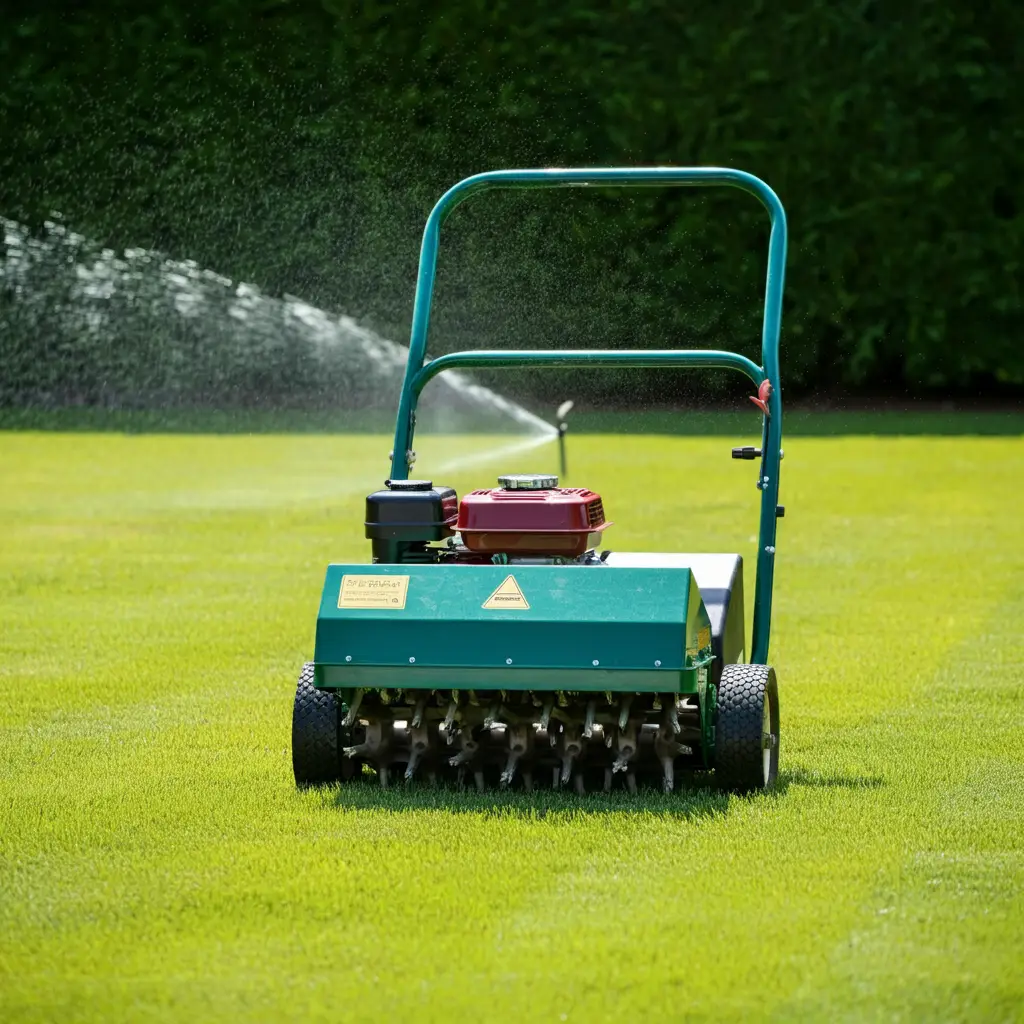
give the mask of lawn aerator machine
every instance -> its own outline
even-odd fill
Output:
[[[781,410],[778,352],[786,246],[786,216],[777,195],[759,178],[730,168],[660,168],[496,171],[467,178],[443,194],[427,220],[422,244],[408,362],[400,399],[389,480],[366,499],[365,534],[372,544],[372,564],[328,566],[317,623],[314,658],[300,673],[293,714],[293,768],[299,786],[351,780],[370,766],[384,786],[394,777],[487,785],[572,787],[578,792],[656,784],[670,792],[681,769],[712,770],[723,788],[746,792],[772,786],[779,768],[779,707],[775,672],[767,665],[781,457]],[[738,353],[713,350],[467,351],[424,360],[441,224],[454,207],[474,193],[497,188],[727,185],[753,193],[771,218],[760,366]],[[606,366],[728,368],[746,374],[758,389],[753,401],[762,415],[762,447],[733,448],[732,458],[759,460],[760,521],[750,659],[746,658],[742,560],[738,554],[664,554],[599,551],[608,522],[600,495],[583,487],[561,487],[551,475],[511,475],[459,499],[452,488],[409,477],[417,400],[425,385],[444,369],[527,365],[568,367]]]

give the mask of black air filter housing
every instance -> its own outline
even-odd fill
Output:
[[[375,562],[396,563],[406,560],[405,556],[417,553],[411,560],[422,561],[422,553],[426,543],[441,540],[454,534],[458,515],[458,500],[454,488],[435,485],[430,480],[405,480],[401,481],[388,481],[386,489],[377,491],[367,496],[365,508],[365,536],[373,542],[373,558]]]

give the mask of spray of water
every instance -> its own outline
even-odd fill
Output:
[[[0,351],[6,370],[0,381],[0,405],[84,405],[119,408],[186,406],[327,408],[337,412],[339,430],[365,423],[384,430],[395,408],[409,350],[342,315],[330,314],[295,297],[274,298],[186,260],[173,260],[151,250],[136,248],[119,253],[100,247],[53,219],[37,237],[18,223],[0,218],[5,246],[0,264]],[[425,391],[417,420],[426,431],[467,434],[510,434],[507,449],[518,451],[544,443],[555,435],[552,426],[518,404],[454,371],[442,375]]]

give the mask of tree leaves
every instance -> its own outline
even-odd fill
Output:
[[[498,165],[721,164],[745,167],[770,181],[788,208],[792,235],[783,369],[794,390],[847,385],[920,391],[1024,382],[1024,347],[1003,342],[1021,335],[1020,266],[1024,227],[1016,196],[1024,167],[1024,83],[1015,42],[1024,34],[1024,7],[1005,0],[986,5],[808,3],[795,12],[733,0],[692,7],[642,0],[598,10],[583,2],[436,0],[413,7],[342,0],[296,3],[223,0],[207,5],[100,0],[82,10],[22,4],[0,31],[0,213],[37,224],[57,208],[74,227],[108,244],[154,246],[280,293],[365,316],[399,338],[407,331],[414,260],[424,217],[439,192],[463,175]],[[432,350],[467,344],[711,344],[757,350],[765,238],[762,212],[737,195],[706,198],[678,190],[640,196],[486,197],[446,225]],[[610,394],[617,378],[607,375],[594,385]]]

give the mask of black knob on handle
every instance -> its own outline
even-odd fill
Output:
[[[753,460],[760,457],[762,453],[760,449],[749,446],[737,447],[732,448],[732,459]]]

